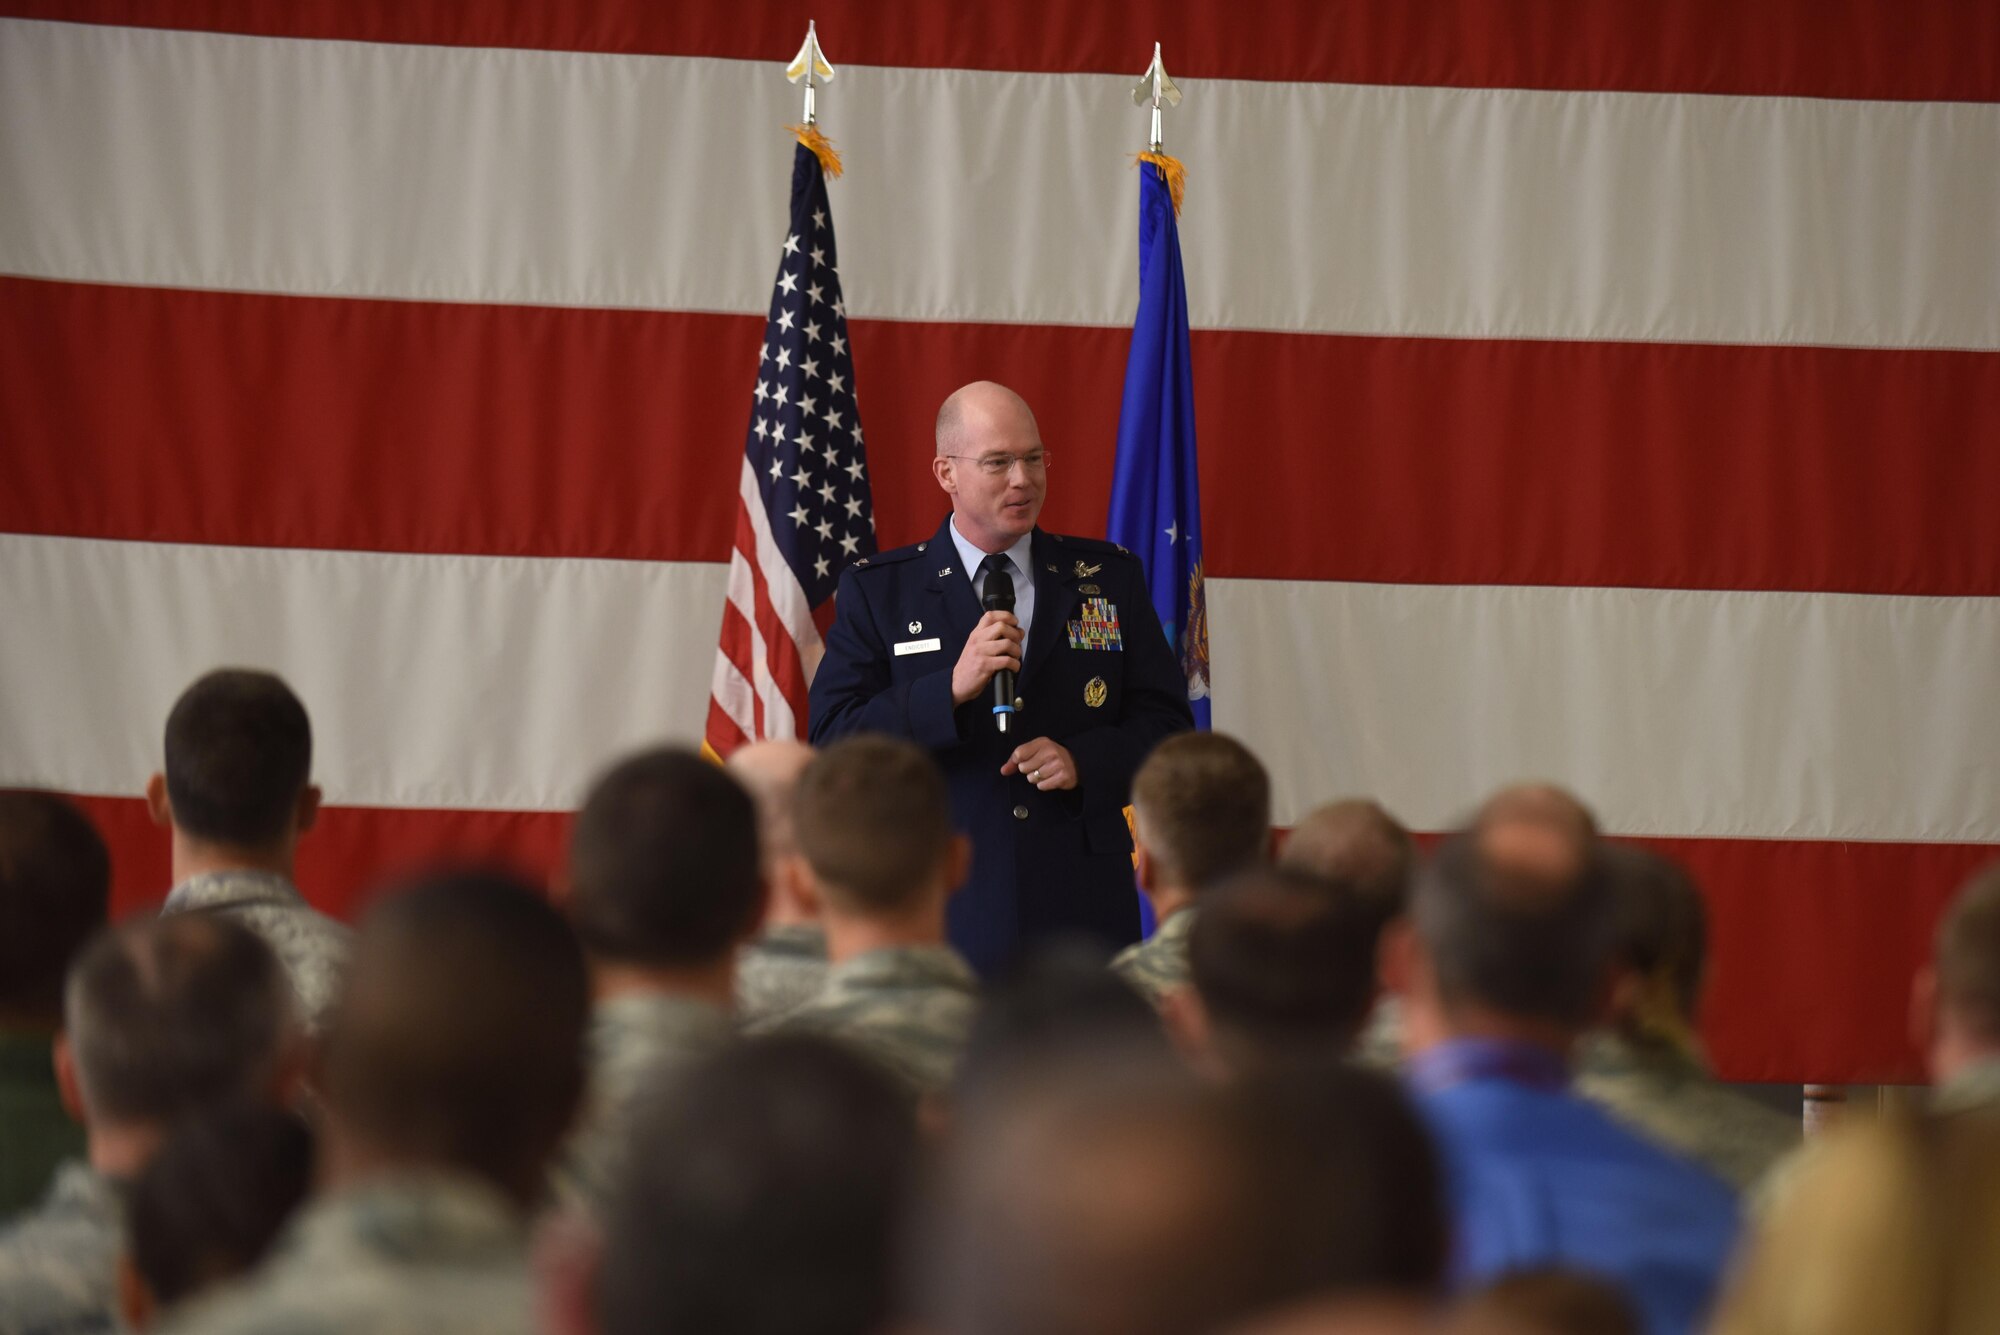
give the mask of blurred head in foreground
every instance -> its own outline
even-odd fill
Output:
[[[1939,924],[1931,963],[1919,972],[1912,993],[1912,1022],[1919,1045],[1926,1054],[1932,1079],[1948,1101],[1961,1101],[1973,1095],[1966,1077],[1977,1071],[1996,1071],[1994,1083],[2000,1085],[2000,993],[2000,863],[1973,875]]]
[[[1554,1266],[1511,1272],[1466,1295],[1445,1325],[1445,1335],[1644,1335],[1645,1325],[1621,1290],[1610,1281],[1584,1271]]]
[[[611,1205],[598,1292],[599,1322],[604,1335],[640,1335],[661,1330],[703,1331],[718,1335],[868,1335],[888,1329],[897,1312],[894,1265],[901,1217],[916,1160],[917,1134],[911,1102],[893,1078],[866,1059],[822,1037],[782,1035],[750,1040],[687,1072],[642,1113],[631,1171]]]
[[[384,899],[366,916],[358,933],[347,990],[325,1041],[321,1087],[329,1116],[324,1129],[330,1186],[364,1175],[457,1171],[483,1179],[524,1210],[539,1201],[548,1160],[570,1124],[583,1083],[582,1052],[589,990],[582,955],[564,920],[531,888],[499,872],[457,871],[436,874]]]
[[[1969,1116],[1847,1123],[1810,1156],[1795,1185],[1760,1224],[1712,1331],[1718,1335],[1868,1335],[1889,1330],[1925,1335],[1969,1335],[2000,1330],[2000,1118]]]

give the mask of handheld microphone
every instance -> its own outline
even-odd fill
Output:
[[[997,730],[1003,734],[1008,733],[1016,709],[1015,700],[1016,674],[1013,670],[1002,669],[995,672],[991,680],[992,709]],[[1015,606],[1015,590],[1011,573],[1003,564],[997,563],[986,572],[981,607],[987,611],[1013,611]]]

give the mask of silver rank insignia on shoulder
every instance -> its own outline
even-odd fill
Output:
[[[1087,564],[1083,559],[1079,559],[1075,562],[1074,577],[1080,579],[1087,578],[1101,572],[1102,564]]]
[[[914,635],[920,633],[922,629],[922,622],[914,620],[909,622],[907,627],[908,633]]]
[[[1100,676],[1091,678],[1084,688],[1084,701],[1087,707],[1094,709],[1102,707],[1108,698],[1108,687],[1105,679]]]

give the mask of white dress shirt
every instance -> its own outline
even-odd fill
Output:
[[[1032,533],[1023,536],[1004,553],[1012,569],[1015,592],[1015,605],[1013,613],[1023,632],[1025,653],[1025,637],[1031,626],[1035,600],[1035,584],[1030,563]],[[950,524],[950,536],[959,554],[961,567],[972,583],[976,602],[983,597],[984,577],[979,570],[987,555],[959,533],[954,516]]]

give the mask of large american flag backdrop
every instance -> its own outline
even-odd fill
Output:
[[[1183,229],[1202,459],[1217,727],[1246,737],[1274,767],[1282,820],[1333,794],[1373,792],[1419,828],[1444,829],[1488,787],[1527,774],[1574,784],[1613,831],[1659,841],[1694,867],[1711,895],[1717,942],[1707,1033],[1723,1072],[1742,1079],[1883,1079],[1911,1072],[1902,997],[1943,901],[2000,838],[2000,12],[1985,3],[1494,0],[952,5],[862,0],[464,4],[427,0],[0,1],[0,73],[0,779],[86,794],[115,847],[122,907],[165,889],[166,848],[136,799],[176,691],[217,662],[282,670],[313,711],[329,810],[302,850],[307,892],[347,912],[384,868],[452,849],[551,865],[592,770],[621,747],[702,733],[776,248],[783,240],[797,93],[779,74],[812,16],[841,73],[819,106],[849,170],[834,186],[854,372],[868,387],[867,467],[883,546],[923,536],[942,512],[925,464],[940,397],[980,375],[1014,384],[1035,404],[1057,461],[1047,525],[1101,533],[1137,278],[1130,159],[1147,129],[1127,90],[1157,39],[1186,94],[1168,138],[1191,172]]]

